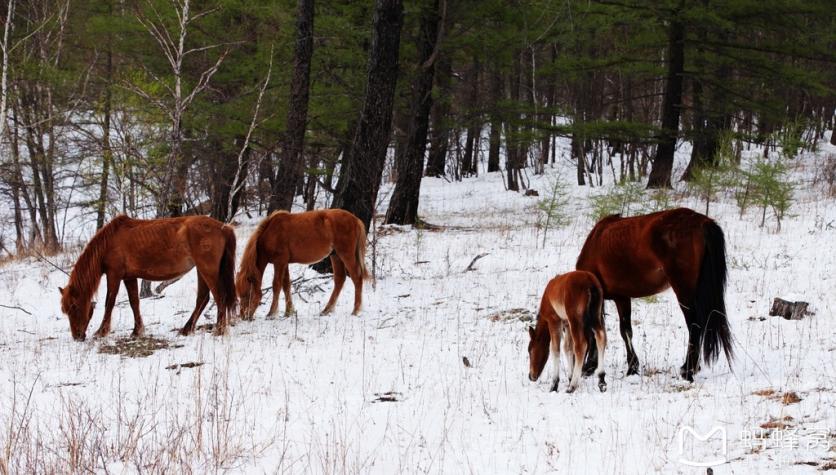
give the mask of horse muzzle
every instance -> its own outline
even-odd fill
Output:
[[[86,340],[86,333],[82,333],[80,334],[73,334],[73,338],[75,341],[82,342]]]
[[[537,381],[538,377],[534,376],[533,374],[529,373],[529,377],[530,381],[535,382]]]

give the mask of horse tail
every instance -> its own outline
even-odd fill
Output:
[[[724,296],[727,274],[725,243],[723,231],[715,221],[710,220],[703,225],[704,249],[695,295],[694,310],[696,321],[700,328],[703,345],[703,360],[708,365],[714,363],[718,357],[721,346],[730,365],[734,356],[732,340],[725,307]]]
[[[589,300],[583,316],[583,326],[585,335],[588,341],[593,341],[595,337],[595,332],[604,329],[602,306],[602,292],[596,281],[595,284],[588,287],[589,296]]]
[[[225,240],[225,245],[219,268],[219,281],[217,287],[218,295],[221,301],[217,303],[219,307],[222,306],[226,308],[229,313],[234,312],[237,305],[237,300],[235,284],[235,266],[236,238],[234,230],[231,226],[223,225],[222,230]]]
[[[356,223],[356,230],[357,236],[355,240],[355,258],[360,270],[360,274],[363,280],[367,280],[371,277],[365,263],[365,257],[367,241],[366,240],[366,230],[364,224],[360,219],[355,217]]]

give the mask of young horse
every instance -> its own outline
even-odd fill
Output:
[[[605,374],[603,370],[603,362],[606,345],[606,333],[603,320],[603,310],[602,289],[596,277],[592,273],[581,271],[573,271],[553,278],[547,285],[542,297],[535,328],[529,327],[530,342],[528,348],[530,360],[530,381],[537,381],[548,359],[548,347],[550,341],[553,358],[553,383],[551,391],[557,391],[559,381],[560,361],[560,346],[561,334],[565,332],[564,350],[569,360],[569,372],[571,379],[567,392],[571,393],[577,388],[581,373],[581,369],[587,349],[587,339],[594,339],[597,343],[597,364],[596,373],[599,379],[599,388],[602,393],[606,390]]]
[[[236,287],[241,303],[241,318],[252,319],[261,298],[261,284],[264,271],[268,263],[272,263],[274,267],[273,294],[269,315],[274,315],[278,306],[279,289],[283,289],[286,300],[286,314],[294,313],[290,290],[289,263],[312,264],[330,255],[335,285],[329,300],[322,312],[324,316],[332,311],[343,286],[347,272],[353,282],[355,290],[353,314],[359,314],[362,302],[362,281],[369,277],[365,264],[366,233],[363,223],[351,213],[338,209],[328,209],[292,214],[285,211],[276,211],[262,221],[247,243],[236,280]]]
[[[635,217],[623,218],[617,215],[607,217],[598,222],[588,236],[577,261],[576,268],[594,273],[603,286],[604,298],[614,300],[619,314],[621,334],[627,350],[628,375],[638,373],[638,360],[631,341],[632,335],[630,299],[653,295],[672,286],[684,314],[689,336],[685,362],[680,370],[681,377],[693,382],[693,376],[699,369],[700,343],[702,347],[704,361],[709,365],[716,361],[721,345],[730,365],[733,358],[731,336],[725,310],[724,295],[726,276],[725,242],[722,229],[712,219],[686,208],[680,208]],[[594,363],[595,353],[590,351],[589,360],[584,369],[586,373]]]
[[[120,282],[124,282],[135,321],[133,337],[144,335],[144,327],[140,313],[137,278],[156,281],[173,279],[196,267],[198,272],[198,291],[196,305],[191,317],[181,331],[183,335],[190,334],[194,329],[197,319],[207,305],[210,291],[219,307],[216,334],[225,334],[228,314],[234,311],[236,304],[234,285],[235,251],[236,241],[233,229],[214,219],[204,216],[197,216],[148,220],[137,220],[121,214],[101,228],[86,246],[75,264],[67,288],[60,288],[62,310],[69,318],[71,333],[76,340],[83,341],[92,315],[91,299],[97,290],[102,274],[107,275],[107,292],[104,319],[94,336],[103,337],[110,333],[111,317]]]

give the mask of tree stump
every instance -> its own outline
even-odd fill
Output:
[[[772,307],[769,313],[770,316],[780,316],[788,320],[799,320],[810,313],[807,310],[809,303],[801,301],[793,302],[776,297],[773,302]]]

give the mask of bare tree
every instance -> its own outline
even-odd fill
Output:
[[[177,20],[174,27],[170,28],[161,12],[157,10],[151,1],[146,1],[150,16],[138,11],[136,18],[154,39],[170,66],[173,79],[173,86],[162,80],[146,67],[146,72],[166,89],[168,97],[160,98],[133,84],[128,84],[130,89],[159,108],[170,120],[168,159],[164,170],[162,187],[159,192],[158,213],[176,216],[181,215],[185,197],[190,162],[182,153],[184,138],[182,123],[184,114],[198,95],[207,88],[212,77],[218,70],[229,52],[229,43],[223,43],[187,48],[186,43],[190,27],[200,19],[216,11],[212,9],[198,13],[192,13],[190,0],[171,0],[170,3]],[[189,91],[184,90],[184,61],[190,55],[224,47],[223,51],[218,55],[217,60],[200,74],[194,87]]]

